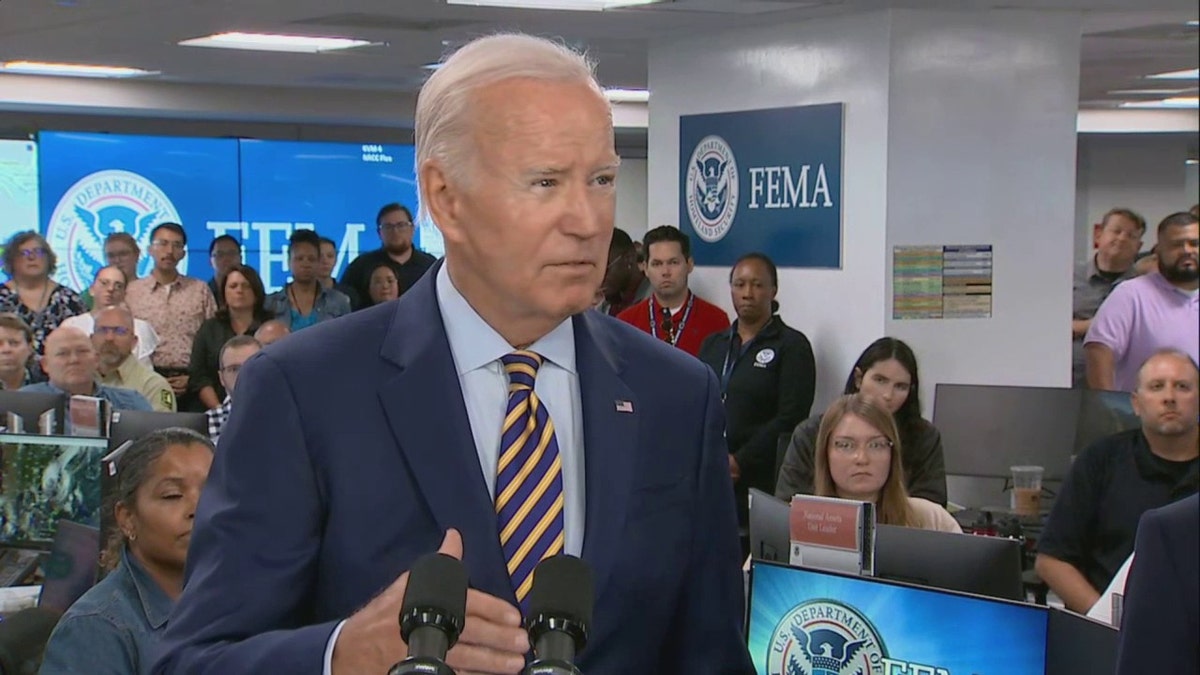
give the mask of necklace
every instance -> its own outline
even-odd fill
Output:
[[[307,312],[303,311],[303,310],[295,292],[294,284],[288,284],[288,294],[293,306],[301,316],[306,316],[312,313],[315,308],[317,297],[317,292],[314,290],[312,301]]]
[[[23,290],[18,282],[14,279],[11,283],[17,292],[18,297],[25,306],[35,313],[42,312],[45,308],[51,288],[52,282],[47,279],[44,284],[40,297],[36,304],[30,305],[26,300]]]

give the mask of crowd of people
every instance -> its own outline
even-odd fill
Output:
[[[211,439],[166,431],[141,439],[124,458],[112,508],[120,527],[107,560],[114,571],[70,610],[51,639],[43,672],[145,672],[160,654],[154,672],[382,672],[407,653],[395,626],[409,565],[432,550],[464,559],[472,575],[465,630],[447,661],[469,672],[518,673],[530,648],[520,617],[533,565],[558,551],[582,556],[596,566],[596,617],[584,661],[590,672],[753,673],[743,640],[737,524],[746,524],[745,490],[832,496],[874,503],[881,523],[951,532],[962,530],[948,510],[945,452],[938,429],[921,414],[917,355],[904,341],[882,335],[850,366],[843,395],[814,415],[816,368],[813,345],[803,331],[782,321],[778,270],[767,253],[747,252],[728,271],[733,318],[689,288],[693,262],[688,236],[669,225],[651,229],[640,243],[612,225],[616,165],[609,112],[585,61],[562,46],[527,36],[492,36],[460,49],[426,84],[417,103],[417,158],[423,203],[446,237],[444,261],[412,248],[412,213],[399,204],[383,207],[376,220],[384,247],[353,260],[338,283],[331,274],[336,248],[313,232],[296,231],[289,244],[291,283],[267,297],[258,273],[241,263],[237,241],[221,237],[210,246],[216,277],[211,284],[177,274],[188,240],[178,224],[159,224],[151,236],[152,273],[136,279],[137,242],[117,233],[104,243],[108,266],[84,296],[51,281],[55,255],[35,232],[15,236],[4,253],[10,280],[0,296],[0,382],[107,397],[117,406],[208,410]],[[1144,220],[1127,210],[1113,210],[1097,228],[1095,253],[1077,281],[1074,329],[1088,384],[1128,391],[1142,428],[1102,440],[1076,459],[1046,526],[1036,569],[1070,609],[1086,613],[1131,554],[1141,514],[1197,492],[1200,372],[1197,368],[1197,215],[1177,212],[1160,221],[1152,261],[1135,272]],[[303,329],[306,334],[259,353],[264,343]],[[482,166],[492,180],[469,179]]]

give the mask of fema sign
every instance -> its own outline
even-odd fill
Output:
[[[841,264],[843,103],[687,116],[680,118],[680,228],[693,239],[693,257],[699,265],[731,265],[740,256],[753,250],[768,254],[780,267],[839,268]]]

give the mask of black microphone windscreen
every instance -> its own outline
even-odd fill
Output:
[[[466,592],[468,581],[466,568],[461,561],[443,554],[434,553],[423,556],[411,568],[403,602],[402,615],[414,610],[434,608],[445,612],[455,619],[460,626],[465,619]]]
[[[585,630],[590,628],[594,603],[594,588],[593,575],[589,565],[579,558],[567,555],[558,555],[544,560],[535,568],[532,586],[528,603],[528,616],[533,617],[544,614],[568,618],[582,624]]]

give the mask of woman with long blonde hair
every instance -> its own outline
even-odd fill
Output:
[[[951,532],[961,532],[960,526],[945,509],[929,500],[908,496],[901,457],[900,435],[892,415],[877,406],[859,393],[838,398],[822,416],[817,438],[815,460],[814,494],[873,503],[876,507],[877,523]]]

